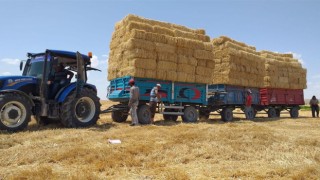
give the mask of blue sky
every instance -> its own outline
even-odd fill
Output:
[[[320,1],[314,0],[263,0],[236,0],[230,1],[224,0],[135,0],[43,0],[0,0],[0,75],[7,75],[20,74],[18,66],[20,60],[26,59],[26,52],[42,52],[46,49],[54,49],[85,52],[93,51],[94,57],[93,64],[103,72],[91,72],[89,76],[89,82],[97,85],[100,98],[105,99],[107,84],[107,62],[109,51],[109,44],[115,23],[123,18],[128,14],[134,14],[148,18],[163,21],[184,25],[191,28],[203,28],[211,38],[225,35],[242,42],[254,46],[259,50],[269,50],[283,53],[291,52],[303,62],[303,66],[308,69],[308,87],[305,91],[305,98],[315,95],[320,97],[320,75],[319,71],[320,61]]]

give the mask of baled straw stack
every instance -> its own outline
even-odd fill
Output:
[[[182,26],[174,24],[147,19],[132,15],[129,15],[116,24],[110,45],[108,77],[109,80],[127,75],[136,77],[155,78],[162,80],[166,80],[182,82],[211,83],[211,78],[214,66],[213,50],[212,43],[210,43],[210,37],[206,35],[204,29],[192,29]]]

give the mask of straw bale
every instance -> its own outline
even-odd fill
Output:
[[[129,36],[124,39],[127,39],[133,38],[136,39],[141,39],[145,40],[147,39],[146,36],[147,33],[144,31],[135,29],[133,30],[129,33],[125,35],[127,35]]]
[[[157,74],[156,70],[150,70],[146,69],[145,72],[145,78],[157,78]]]
[[[214,50],[213,43],[209,42],[205,42],[203,43],[204,47],[204,50],[209,51],[213,51]]]
[[[131,39],[133,38],[130,39],[122,45],[122,48],[125,49],[129,50],[134,49],[142,49],[150,51],[152,51],[156,49],[156,45],[152,42],[144,40],[138,39]]]
[[[177,54],[171,53],[167,53],[163,52],[161,53],[157,53],[157,60],[160,61],[170,61],[176,63],[177,61]]]
[[[208,60],[202,59],[197,59],[197,66],[206,67],[206,61]]]
[[[127,31],[130,31],[134,29],[142,30],[148,32],[153,32],[153,27],[151,25],[144,23],[137,22],[133,21],[132,21],[128,22],[128,23],[126,27]]]
[[[213,70],[209,68],[198,66],[196,68],[196,74],[199,75],[210,77],[211,77],[211,76],[213,72]]]
[[[207,84],[211,83],[211,77],[198,75],[195,75],[195,82],[198,83],[202,83]]]
[[[118,77],[127,76],[131,76],[140,77],[144,78],[145,76],[145,70],[140,68],[131,67],[127,67],[120,70],[120,76]]]
[[[157,69],[156,72],[156,78],[158,79],[165,80],[167,76],[167,71],[165,70],[161,70]]]
[[[176,81],[179,82],[186,82],[187,78],[187,73],[183,72],[177,72],[177,76]]]
[[[129,60],[129,66],[135,67],[137,68],[141,68],[149,70],[155,70],[157,68],[157,64],[156,59],[150,59],[134,58],[136,59]]]
[[[176,52],[177,54],[185,56],[192,57],[194,53],[194,50],[190,48],[177,47]]]
[[[215,65],[215,61],[213,60],[207,60],[206,63],[206,67],[213,69],[214,69]]]
[[[175,35],[173,30],[170,29],[165,27],[162,27],[158,25],[154,25],[153,28],[153,32],[158,34],[162,34],[170,36],[174,36]]]
[[[175,71],[167,71],[166,74],[166,79],[164,80],[175,81],[176,81],[177,77],[177,72]]]
[[[165,35],[152,33],[146,33],[146,40],[154,42],[162,43],[166,44],[167,43],[167,39]]]
[[[175,37],[165,36],[167,44],[170,45],[176,46],[176,38]]]
[[[176,42],[176,45],[179,47],[187,48],[192,49],[204,49],[204,44],[202,42],[194,40],[178,37],[175,38]]]
[[[197,29],[193,31],[197,34],[204,35],[206,34],[206,33],[205,29]]]
[[[155,43],[155,46],[156,52],[160,52],[171,53],[175,53],[176,49],[176,48],[175,46],[161,43]]]
[[[158,61],[157,65],[157,69],[161,70],[176,71],[177,67],[177,64],[173,62],[165,61]]]
[[[193,74],[187,74],[187,77],[186,82],[195,82],[195,75]]]
[[[185,64],[178,64],[177,66],[177,70],[178,72],[182,72],[190,74],[194,74],[195,72],[196,67],[191,65]]]
[[[131,49],[133,50],[128,50],[124,52],[124,57],[133,59],[136,58],[154,59],[156,59],[156,53],[154,53],[154,52],[141,49]]]
[[[178,64],[186,64],[194,66],[198,65],[197,64],[197,60],[194,58],[190,56],[190,57],[178,54],[180,55],[177,56],[177,60]]]
[[[242,42],[236,41],[228,37],[224,36],[219,36],[221,37],[215,38],[211,41],[216,45],[219,46],[227,42],[230,42],[239,46],[245,47],[250,49],[256,51],[256,48],[252,46],[250,46]]]
[[[213,59],[213,53],[210,51],[200,50],[196,49],[194,52],[194,57],[198,59],[202,59],[211,60]]]

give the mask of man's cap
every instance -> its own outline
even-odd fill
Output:
[[[156,86],[161,87],[161,84],[156,84]]]
[[[135,83],[134,79],[130,79],[129,82],[129,84]]]
[[[251,94],[253,92],[249,89],[247,89],[247,92]]]

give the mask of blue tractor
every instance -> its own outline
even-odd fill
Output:
[[[0,130],[5,130],[13,132],[25,129],[30,121],[32,114],[38,123],[48,123],[54,121],[60,121],[66,127],[85,127],[96,124],[99,117],[101,104],[97,95],[97,90],[95,86],[87,83],[87,71],[92,70],[99,70],[91,67],[91,52],[89,56],[78,53],[65,51],[51,50],[47,50],[42,53],[27,53],[28,58],[23,69],[24,60],[20,64],[20,70],[24,70],[22,76],[4,76],[0,77]],[[60,82],[56,92],[51,92],[52,88],[49,82],[49,77],[54,76],[56,69],[53,67],[59,64],[67,70],[75,73],[75,78],[74,82]]]

